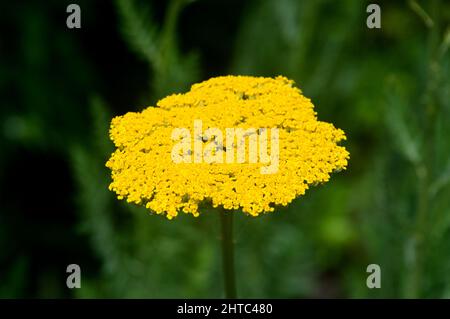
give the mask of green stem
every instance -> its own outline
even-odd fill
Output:
[[[233,211],[227,211],[221,208],[219,212],[221,221],[221,232],[222,236],[221,240],[222,244],[222,253],[223,271],[224,279],[225,297],[232,299],[236,298],[235,270],[234,267],[234,254],[233,231]]]
[[[425,131],[425,136],[430,137],[424,147],[424,157],[422,161],[416,168],[418,184],[418,204],[416,224],[414,235],[414,252],[415,250],[411,279],[407,293],[407,297],[412,298],[419,298],[422,290],[424,265],[426,250],[426,238],[429,234],[428,224],[429,224],[431,202],[429,196],[429,176],[432,172],[432,168],[434,149],[434,142],[432,139],[434,135],[435,120],[437,109],[437,100],[439,57],[439,48],[440,26],[439,16],[440,0],[433,0],[430,7],[431,11],[430,17],[432,23],[429,26],[428,37],[429,55],[428,62],[427,87],[425,91],[424,99],[425,119],[424,123]]]
[[[426,166],[419,165],[417,172],[419,189],[418,187],[418,206],[415,231],[413,236],[414,242],[414,257],[412,271],[412,275],[409,288],[406,294],[406,298],[419,298],[421,291],[424,256],[425,237],[427,233],[427,217],[429,208],[428,185],[428,174]]]

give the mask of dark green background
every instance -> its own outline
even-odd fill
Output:
[[[174,1],[75,1],[80,5],[82,29],[66,28],[66,7],[70,1],[2,1],[0,13],[0,297],[129,297],[223,297],[222,288],[218,216],[206,212],[198,218],[183,215],[172,221],[119,201],[106,189],[111,179],[104,164],[114,148],[107,135],[111,117],[142,109],[169,93],[186,91],[193,83],[226,73],[265,76],[285,75],[293,80],[314,103],[320,120],[332,122],[347,133],[345,145],[351,154],[348,170],[334,175],[329,183],[311,189],[288,207],[255,219],[240,214],[236,219],[236,262],[238,289],[240,297],[396,297],[450,298],[450,58],[450,3],[446,1],[380,1],[382,29],[367,29],[366,24],[368,1],[222,0]],[[381,265],[382,289],[366,288],[366,266],[373,263]],[[81,289],[66,288],[66,266],[72,263],[79,264],[82,272]]]

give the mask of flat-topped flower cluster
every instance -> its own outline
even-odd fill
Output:
[[[106,164],[111,170],[113,179],[109,189],[116,193],[119,199],[125,199],[129,202],[144,205],[153,212],[164,214],[170,219],[182,212],[198,216],[200,203],[210,201],[214,207],[221,206],[228,210],[240,210],[253,216],[272,211],[276,205],[286,205],[298,196],[303,195],[310,185],[328,181],[332,172],[346,168],[349,154],[344,147],[337,144],[346,138],[344,132],[331,124],[318,121],[312,104],[291,81],[281,76],[273,78],[242,76],[222,76],[193,85],[190,91],[184,94],[175,94],[158,101],[156,107],[149,107],[138,113],[131,112],[113,119],[111,124],[110,137],[117,148]],[[210,160],[195,161],[196,157],[205,156],[204,149],[209,150],[208,156],[228,156],[240,148],[239,136],[226,147],[218,146],[217,134],[204,134],[211,128],[225,132],[227,128],[234,128],[243,132],[256,128],[252,133],[266,138],[267,154],[260,153],[261,143],[258,148],[259,160],[252,160],[252,152],[235,162]],[[174,138],[173,131],[181,128],[190,133],[188,142],[178,149],[183,155],[192,155],[192,161],[173,161],[174,146],[180,141]],[[276,128],[278,148],[276,153],[269,133]],[[277,160],[277,170],[268,173],[263,170]],[[201,135],[194,126],[199,120],[202,125]],[[249,137],[243,141],[247,149],[251,148]],[[201,155],[195,146],[201,144]]]

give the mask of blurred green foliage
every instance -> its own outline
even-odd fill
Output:
[[[212,0],[153,2],[119,0],[112,3],[78,1],[82,10],[82,30],[69,30],[64,26],[66,2],[8,4],[9,15],[0,22],[5,35],[0,38],[0,87],[4,103],[0,111],[1,138],[0,297],[222,297],[222,287],[218,216],[206,210],[198,219],[183,215],[172,221],[148,213],[145,209],[117,201],[107,188],[111,177],[104,165],[113,149],[107,133],[112,116],[143,109],[167,94],[186,91],[191,84],[221,74],[245,74],[257,76],[284,75],[292,79],[315,104],[319,119],[332,122],[346,131],[351,158],[349,168],[275,213],[253,218],[239,214],[236,219],[236,264],[239,295],[243,297],[369,297],[425,297],[450,298],[450,64],[450,3],[443,1],[378,1],[382,9],[382,29],[367,29],[366,22],[368,1],[339,1],[253,0],[244,2]],[[65,288],[65,267],[72,262],[82,266],[82,289],[72,290]],[[382,289],[366,288],[367,264],[380,264],[382,271]]]

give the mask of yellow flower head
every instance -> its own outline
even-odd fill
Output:
[[[159,214],[165,214],[170,219],[182,212],[198,216],[199,204],[210,202],[214,207],[221,206],[225,209],[239,209],[253,216],[274,210],[274,205],[286,205],[298,196],[303,195],[310,185],[328,181],[332,172],[346,168],[349,155],[345,148],[336,144],[345,139],[345,133],[331,124],[318,121],[311,101],[302,95],[300,90],[293,86],[293,81],[281,76],[273,78],[242,76],[225,76],[213,78],[192,86],[188,93],[171,95],[157,102],[157,107],[149,107],[139,113],[132,112],[113,118],[109,135],[117,148],[106,165],[112,172],[112,182],[109,187],[118,197],[132,203],[140,204]]]

